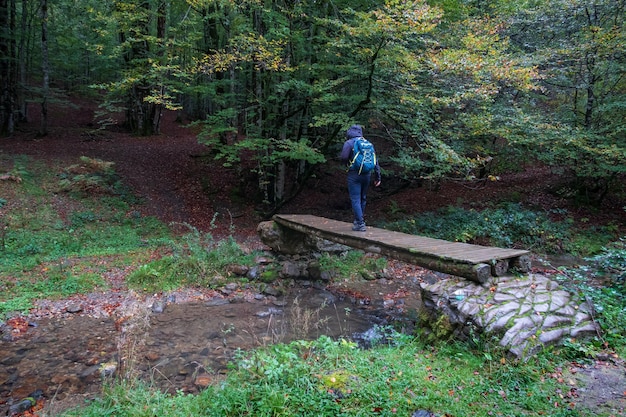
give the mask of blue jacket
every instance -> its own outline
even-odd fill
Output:
[[[347,140],[344,143],[341,153],[340,158],[343,164],[347,166],[353,157],[353,151],[355,138],[363,137],[362,127],[358,125],[353,125],[347,130],[346,135]],[[376,165],[374,171],[375,176],[377,181],[381,181],[381,175],[380,166],[378,162],[378,158],[376,158]]]

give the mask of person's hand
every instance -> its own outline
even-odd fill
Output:
[[[380,186],[381,182],[380,179],[379,181],[375,181],[374,186],[376,187]]]

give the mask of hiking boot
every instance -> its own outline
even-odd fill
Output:
[[[353,224],[352,230],[355,231],[360,231],[364,232],[367,230],[366,227],[365,222],[356,222],[356,220]]]

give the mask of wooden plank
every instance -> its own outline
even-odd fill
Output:
[[[276,215],[273,220],[282,225],[303,233],[312,234],[324,239],[335,241],[346,245],[416,263],[431,269],[443,272],[455,271],[455,274],[461,273],[466,277],[484,283],[486,270],[490,270],[492,275],[502,275],[509,266],[525,265],[529,262],[523,257],[528,256],[529,252],[524,250],[508,249],[476,245],[460,242],[451,242],[439,239],[407,234],[368,226],[367,232],[359,232],[350,230],[353,224],[311,215]]]

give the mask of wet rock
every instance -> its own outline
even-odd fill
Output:
[[[411,417],[435,417],[435,415],[429,411],[425,410],[417,410],[411,414]]]
[[[212,378],[209,374],[203,373],[204,374],[200,374],[195,378],[194,383],[194,385],[199,388],[204,388],[208,387],[211,383],[212,382]]]
[[[254,266],[247,271],[246,277],[252,280],[256,280],[260,278],[262,272],[262,268],[261,268],[258,266]]]
[[[241,303],[246,302],[246,299],[244,294],[240,293],[236,293],[235,295],[228,299],[231,304],[237,303]]]
[[[226,267],[226,272],[234,274],[238,276],[246,276],[249,271],[250,268],[244,265],[230,265]]]
[[[280,295],[281,292],[276,288],[271,286],[268,286],[262,291],[267,295],[276,297]]]
[[[283,310],[269,307],[267,310],[260,311],[255,313],[254,315],[258,317],[263,318],[268,317],[274,315],[281,315],[283,314]]]
[[[35,402],[31,400],[33,399],[27,398],[22,400],[15,404],[11,405],[8,411],[7,415],[10,416],[15,416],[19,414],[21,414],[27,411],[35,405]]]
[[[318,281],[330,281],[333,274],[329,271],[323,270],[318,260],[313,260],[308,263],[307,267],[308,275],[311,280]]]
[[[163,313],[164,309],[165,311],[166,304],[165,300],[161,299],[157,300],[153,303],[151,308],[152,312],[158,314]]]
[[[273,259],[269,257],[265,256],[259,256],[255,257],[255,263],[258,265],[268,265],[272,263],[273,261]]]
[[[82,306],[80,304],[72,303],[66,307],[66,311],[69,313],[75,314],[76,313],[82,312],[83,310]]]
[[[303,263],[299,262],[285,261],[282,266],[281,272],[281,276],[287,279],[304,279],[308,278],[309,274],[308,272],[307,265]]]
[[[323,270],[322,272],[321,264],[316,260],[309,262],[308,267],[308,274],[311,280],[320,280]]]
[[[215,298],[215,299],[207,301],[207,302],[203,304],[210,307],[222,306],[231,303],[225,298]]]
[[[333,274],[329,271],[322,271],[322,272],[320,275],[320,276],[319,280],[327,282],[332,280]]]
[[[117,363],[113,362],[106,362],[108,363],[104,363],[99,367],[101,376],[104,377],[111,377],[116,373],[117,369]]]

